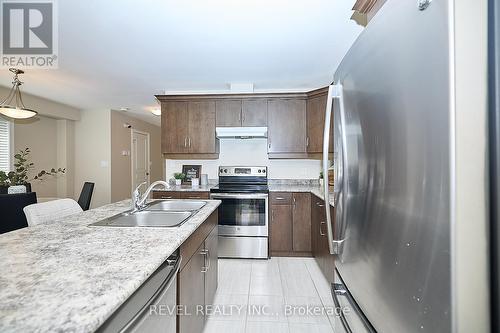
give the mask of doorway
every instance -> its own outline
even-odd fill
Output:
[[[139,185],[145,181],[149,186],[150,180],[150,133],[138,131],[133,129],[131,133],[131,153],[132,187],[132,191]]]

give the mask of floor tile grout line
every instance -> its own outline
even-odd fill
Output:
[[[254,262],[250,262],[250,273],[248,289],[247,298],[247,307],[245,311],[245,319],[244,332],[248,331],[247,330],[248,322],[248,313],[250,306],[250,291],[252,279],[253,263]]]
[[[313,275],[310,270],[307,264],[306,263],[306,268],[309,274],[317,293],[319,297],[319,299],[324,309],[325,308],[330,305],[328,305],[324,303],[317,286],[317,284],[315,280],[312,275]],[[327,318],[333,332],[335,329],[334,324],[331,319],[327,314]],[[324,279],[324,276],[323,277]]]

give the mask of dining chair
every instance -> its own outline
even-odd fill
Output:
[[[67,198],[69,199],[62,199],[39,203],[26,206],[23,210],[26,216],[28,226],[32,226],[51,222],[58,219],[82,212],[82,209],[75,200]]]
[[[33,204],[37,202],[37,197],[35,191],[30,193],[8,194],[0,194],[0,210],[1,214],[0,223],[0,234],[19,229],[23,228],[28,226],[27,220],[25,215],[23,212],[23,208],[29,205]]]
[[[89,210],[91,202],[94,187],[95,183],[87,182],[85,182],[82,189],[80,196],[78,200],[78,203],[80,206],[84,211]]]

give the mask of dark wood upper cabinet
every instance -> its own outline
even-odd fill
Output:
[[[161,144],[163,153],[188,153],[189,149],[188,144],[188,103],[183,101],[171,101],[167,102],[162,102],[161,106],[162,108],[161,124],[162,132],[162,140]]]
[[[327,87],[306,93],[248,94],[222,95],[194,95],[190,96],[170,95],[163,95],[155,96],[161,101],[162,109],[162,151],[166,158],[179,159],[215,159],[219,157],[219,141],[216,137],[215,127],[268,127],[268,155],[270,159],[293,158],[319,158],[322,151],[324,122],[327,94]],[[333,134],[330,138],[330,152],[333,152]]]
[[[188,102],[188,131],[189,135],[188,140],[189,152],[195,154],[212,154],[217,153],[215,130],[216,117],[215,106],[215,101],[196,101],[194,102]]]
[[[272,99],[268,101],[268,153],[306,153],[306,99]]]
[[[242,122],[242,117],[241,113],[242,109],[242,100],[216,100],[216,127],[237,127],[241,126]]]
[[[267,117],[268,111],[267,99],[251,99],[249,100],[242,100],[242,126],[255,127],[264,127],[268,125]]]
[[[311,194],[306,192],[302,193],[293,193],[293,241],[293,251],[300,252],[312,252],[311,243]]]
[[[307,104],[307,151],[311,153],[318,153],[322,152],[323,144],[323,136],[324,122],[326,106],[326,96],[319,96],[308,99]]]

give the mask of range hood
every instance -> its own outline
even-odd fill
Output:
[[[267,138],[268,127],[216,127],[216,135],[218,139],[229,138],[249,139],[256,138]]]

